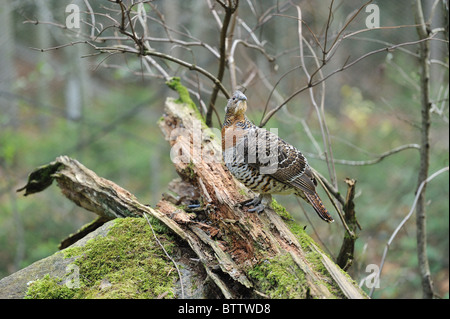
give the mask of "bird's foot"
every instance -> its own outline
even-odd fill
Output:
[[[260,196],[256,196],[256,197],[238,203],[238,206],[248,206],[257,205],[261,203],[261,198]]]
[[[263,212],[265,208],[265,206],[261,203],[257,205],[250,209],[248,209],[248,212],[257,212],[258,214]]]
[[[247,200],[239,203],[239,206],[245,206],[249,207],[250,206],[255,206],[252,208],[248,209],[248,212],[255,212],[259,213],[263,212],[265,208],[269,205],[270,205],[271,199],[271,195],[259,195],[252,199]]]

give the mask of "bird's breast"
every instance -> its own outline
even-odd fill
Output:
[[[225,151],[226,149],[233,148],[248,134],[248,131],[238,127],[234,126],[232,126],[226,127],[225,125],[222,129],[222,150]]]
[[[280,182],[273,178],[268,174],[262,174],[256,169],[252,166],[245,163],[239,163],[232,161],[225,164],[232,175],[247,187],[252,190],[258,193],[269,194],[289,194],[294,193],[295,189],[288,185]]]

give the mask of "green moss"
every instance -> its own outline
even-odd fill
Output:
[[[74,289],[69,288],[63,283],[62,279],[51,277],[47,274],[42,278],[30,284],[30,286],[26,292],[25,299],[70,299],[74,297],[77,293],[78,289],[74,288]]]
[[[296,266],[289,254],[286,254],[267,259],[253,267],[254,268],[248,271],[248,275],[259,283],[259,289],[272,298],[284,298],[303,299],[308,297],[308,292],[304,285],[305,276],[301,269]]]
[[[216,140],[217,143],[221,144],[220,135],[220,130],[219,132],[211,130],[206,124],[203,117],[195,103],[192,100],[190,96],[187,88],[181,84],[179,77],[173,77],[165,83],[179,94],[179,98],[173,102],[182,104],[181,103],[187,106],[184,110],[195,117],[200,120],[200,123],[202,131],[202,138],[206,140]],[[202,143],[202,147],[206,144]]]
[[[314,270],[314,271],[323,275],[323,281],[319,284],[323,284],[337,297],[342,297],[342,293],[338,287],[336,287],[333,280],[327,280],[330,278],[330,274],[322,262],[322,258],[321,253],[327,255],[327,254],[320,249],[317,245],[311,246],[314,242],[312,238],[307,234],[303,227],[296,222],[294,220],[287,210],[273,199],[271,205],[274,210],[284,221],[290,230],[295,236],[299,242],[303,250],[306,254],[305,256],[308,262]]]
[[[278,203],[273,197],[271,205],[275,212],[281,217],[285,220],[292,220],[292,217],[283,206]]]
[[[64,298],[156,298],[164,293],[167,298],[174,298],[174,282],[178,278],[172,264],[165,255],[160,246],[155,240],[152,231],[144,218],[121,218],[115,220],[115,224],[110,229],[106,237],[97,237],[87,242],[85,246],[69,248],[62,252],[66,258],[77,257],[74,263],[79,269],[79,289],[69,289],[64,285],[60,285],[61,280],[44,278],[32,284],[28,290],[28,297],[33,298],[57,297]],[[152,224],[159,240],[170,255],[174,245],[171,238],[164,234],[165,229],[153,220]]]
[[[191,160],[190,162],[187,166],[185,170],[186,170],[187,174],[185,175],[188,176],[191,180],[195,180],[194,179],[196,175],[195,170],[195,166],[193,162]]]
[[[191,100],[189,92],[187,88],[181,84],[180,79],[179,77],[173,77],[168,81],[166,83],[169,87],[177,92],[180,98],[175,101],[178,103],[184,103],[188,105],[192,109],[197,112],[201,119],[201,117],[200,113],[198,110],[196,104]]]
[[[244,196],[248,196],[248,193],[246,189],[242,188],[238,190],[239,194],[243,195]]]
[[[273,198],[271,205],[274,210],[284,221],[290,230],[296,237],[304,250],[309,251],[311,250],[310,246],[311,242],[313,242],[312,238],[308,235],[301,225],[298,224],[292,217],[289,212],[274,199]]]

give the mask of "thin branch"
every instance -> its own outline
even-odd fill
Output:
[[[336,174],[333,163],[333,162],[328,159],[332,159],[332,153],[330,140],[327,127],[323,110],[323,106],[320,110],[315,99],[313,87],[310,85],[309,90],[310,99],[315,109],[320,127],[325,151],[324,154],[326,158],[327,166],[331,180],[331,181],[336,188],[338,188]],[[300,6],[296,6],[298,15],[298,33],[300,49],[300,57],[303,68],[302,68],[306,75],[307,76],[308,84],[311,84],[312,80],[312,76],[310,76],[305,63],[304,57],[303,42],[307,45],[316,62],[317,68],[316,72],[320,72],[319,73],[323,78],[323,75],[320,70],[324,63],[323,61],[321,66],[319,61],[313,49],[309,44],[304,38],[302,32],[302,12]],[[324,106],[325,88],[324,83],[322,83],[322,94],[321,105]]]
[[[311,227],[317,241],[319,241],[325,251],[334,259],[335,259],[335,257],[333,253],[322,239],[319,233],[314,226],[314,225],[310,217],[310,216],[304,207],[304,206],[301,200],[296,196],[295,198],[305,217],[307,221]]]
[[[230,6],[226,6],[222,1],[216,0],[225,10],[225,15],[222,26],[220,34],[219,51],[220,55],[217,79],[220,83],[222,80],[224,75],[227,57],[226,54],[226,47],[228,28],[232,17],[234,13],[237,9],[239,1],[235,0],[237,1],[232,5],[230,0]],[[211,95],[206,115],[205,122],[207,126],[211,126],[212,122],[212,113],[214,109],[215,103],[218,95],[219,87],[218,83],[216,82]]]
[[[267,111],[268,105],[272,95],[273,95],[276,89],[276,88],[285,77],[292,72],[297,70],[298,69],[304,67],[301,65],[299,65],[289,70],[282,75],[273,86],[267,99],[263,113],[261,119],[259,126],[259,127],[263,127],[263,125],[261,124]]]
[[[279,105],[270,111],[268,113],[265,118],[261,121],[260,126],[264,126],[271,117],[296,96],[304,91],[325,81],[332,76],[349,68],[356,64],[362,60],[370,56],[383,52],[389,52],[401,47],[405,46],[418,44],[423,42],[428,41],[434,38],[434,33],[429,37],[424,39],[402,43],[386,47],[376,50],[369,52],[349,63],[344,63],[342,67],[331,72],[319,80],[312,83],[309,83],[303,87],[294,92]]]
[[[363,166],[376,164],[380,162],[387,157],[395,154],[407,149],[415,149],[420,150],[420,145],[416,144],[406,144],[385,152],[377,156],[373,159],[364,161],[357,161],[341,159],[333,159],[334,163],[339,164],[353,166]],[[318,156],[315,154],[310,153],[310,154],[305,153],[309,157],[321,159],[321,160],[325,160],[325,156]]]
[[[383,52],[389,52],[401,47],[411,45],[420,44],[420,43],[428,41],[434,38],[435,34],[431,34],[430,37],[423,39],[415,41],[406,42],[386,47],[369,52],[351,62],[352,63],[344,63],[344,64],[341,68],[334,71],[330,73],[322,79],[315,82],[311,84],[313,86],[318,84],[324,81],[333,75],[349,68],[356,64],[362,60],[370,56]]]
[[[150,72],[150,67],[147,62],[150,62],[154,68],[156,68],[166,81],[169,81],[171,77],[170,76],[156,61],[149,56],[145,56],[143,60],[144,64],[149,72]]]
[[[107,40],[115,40],[122,41],[128,39],[134,41],[139,50],[130,46],[120,45],[100,47],[88,41],[77,41],[49,48],[30,48],[42,52],[61,49],[68,46],[72,46],[76,44],[87,44],[100,53],[106,53],[111,54],[112,52],[129,53],[138,54],[144,56],[155,56],[178,64],[191,70],[198,72],[202,74],[212,81],[216,88],[223,93],[226,98],[230,98],[230,95],[219,79],[206,70],[196,65],[177,58],[167,54],[152,50],[146,49],[144,43],[145,40],[158,40],[154,38],[148,38],[140,39],[135,32],[131,22],[129,24],[132,29],[131,32],[126,31],[127,19],[131,20],[129,13],[129,9],[126,8],[122,1],[117,2],[121,7],[121,15],[123,20],[117,23],[120,25],[119,30],[126,37],[100,37],[97,35],[93,40],[97,42],[104,42]],[[50,22],[45,22],[28,20],[23,23],[44,24],[53,25],[63,29],[67,29],[66,25]],[[147,60],[155,66],[165,79],[167,79],[168,75],[161,67],[157,67],[158,64],[152,59]],[[187,43],[174,40],[168,42],[178,43],[184,45]],[[189,43],[191,45],[202,45],[201,41],[194,43]],[[99,33],[101,34],[105,29],[104,29]],[[209,46],[203,45],[207,48]],[[115,1],[110,1],[115,3]]]
[[[331,22],[332,14],[332,10],[334,2],[334,0],[332,0],[329,9],[329,13],[326,26],[325,32],[324,43],[322,53],[323,51],[323,56],[322,63],[324,64],[326,63],[327,47],[328,33]]]
[[[338,33],[336,37],[329,50],[324,52],[326,53],[327,56],[331,51],[332,51],[336,44],[339,39],[340,39],[341,35],[350,24],[358,15],[362,10],[365,7],[373,1],[374,0],[370,0],[367,2],[359,8],[356,12],[347,22],[343,27]]]
[[[207,3],[210,10],[219,28],[222,29],[222,22],[219,15],[215,9],[214,6],[211,2],[211,0],[207,0]]]
[[[316,178],[319,182],[326,193],[332,204],[339,216],[343,225],[347,232],[351,237],[352,237],[356,236],[354,234],[349,228],[347,224],[343,214],[336,203],[335,202],[333,198],[333,196],[331,196],[329,188],[327,187],[322,179],[321,175],[320,175],[316,173],[318,172],[313,169],[312,171]]]
[[[328,127],[326,120],[325,113],[325,82],[322,82],[320,109],[316,110],[321,113],[323,125],[321,127],[322,136],[325,149],[324,155],[327,160],[327,165],[329,172],[330,178],[337,190],[338,189],[337,178],[334,162],[333,150],[332,150],[330,133]],[[320,75],[321,78],[323,78],[323,74],[320,66],[324,66],[324,63],[320,64],[317,56],[315,52],[311,46],[308,42],[304,40],[310,51],[316,63],[317,69],[311,76],[310,82],[316,73]]]
[[[237,18],[237,19],[239,23],[250,35],[250,36],[256,44],[257,46],[261,46],[262,47],[264,40],[263,42],[259,41],[259,40],[252,29],[245,23],[245,21],[239,18]]]
[[[152,231],[154,237],[157,242],[164,252],[165,254],[174,265],[178,273],[179,278],[180,282],[181,290],[181,298],[184,299],[185,297],[184,292],[184,288],[182,276],[177,264],[175,261],[168,253],[165,249],[164,247],[157,237],[152,225],[148,217],[146,212],[143,212],[143,215],[145,218]]]
[[[155,51],[149,51],[147,50],[143,52],[143,55],[149,55],[154,56],[165,59],[166,60],[174,62],[189,69],[189,70],[193,70],[198,72],[204,75],[212,81],[225,96],[227,99],[231,96],[224,86],[223,85],[220,80],[206,70],[194,64],[189,63],[185,61],[163,53]],[[139,53],[136,50],[135,53]]]
[[[38,51],[41,52],[45,52],[53,50],[56,50],[70,46],[73,46],[77,44],[86,44],[89,42],[87,41],[74,41],[76,42],[72,42],[68,43],[53,47],[47,48],[40,48],[28,47],[32,50]]]
[[[86,6],[91,17],[91,38],[94,38],[95,36],[95,15],[90,4],[88,0],[84,0],[84,2]]]
[[[228,58],[228,67],[230,75],[230,79],[232,91],[236,89],[237,85],[236,74],[236,66],[234,56],[236,49],[238,44],[242,44],[246,47],[254,49],[260,52],[266,57],[269,62],[274,62],[275,58],[267,53],[263,47],[259,45],[257,45],[251,44],[241,39],[236,39],[238,40],[233,41]],[[248,78],[246,82],[249,82]]]
[[[327,189],[333,196],[335,198],[343,205],[345,204],[345,199],[344,199],[339,191],[322,175],[320,173],[313,169],[314,174],[319,181],[320,178],[321,182],[321,186]]]
[[[218,52],[211,46],[201,41],[185,41],[172,38],[159,38],[147,36],[142,39],[142,40],[153,42],[171,43],[186,47],[193,46],[200,46],[205,48],[210,52],[217,58],[221,58]],[[117,39],[113,37],[108,37],[110,38],[104,37],[106,38],[99,38],[102,39],[113,40],[117,40]],[[129,38],[124,37],[120,39],[122,40],[126,40]]]
[[[275,61],[275,57],[268,54],[262,46],[258,45],[251,44],[241,39],[239,39],[234,41],[232,47],[230,51],[230,56],[234,56],[234,52],[238,44],[241,44],[245,46],[246,47],[254,49],[260,52],[266,57],[269,62],[273,62]]]
[[[320,146],[314,137],[305,119],[301,117],[300,121],[305,132],[315,149],[318,154],[322,154],[322,150]],[[325,157],[321,157],[321,159],[325,159]]]
[[[382,40],[363,37],[355,37],[355,35],[366,32],[372,32],[376,30],[389,30],[403,28],[417,27],[417,25],[401,25],[397,26],[388,26],[373,28],[368,28],[359,30],[342,36],[335,45],[332,53],[328,54],[327,61],[331,59],[337,51],[337,49],[345,39],[356,40],[361,40],[369,42],[380,43],[386,46],[393,46],[394,44]],[[399,46],[398,50],[406,53],[415,57],[419,57],[418,53],[413,52]],[[436,30],[431,33],[434,34],[439,32],[442,30]]]
[[[448,166],[437,171],[431,175],[425,180],[421,182],[418,190],[415,197],[411,208],[409,212],[402,220],[399,224],[394,231],[386,244],[381,261],[379,271],[375,282],[379,281],[385,261],[387,253],[390,247],[390,246],[400,230],[409,219],[412,215],[416,207],[418,200],[421,195],[422,191],[426,184],[439,175],[449,170]],[[375,287],[372,287],[369,296],[371,297],[374,291]]]

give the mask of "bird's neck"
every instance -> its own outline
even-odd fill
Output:
[[[227,114],[224,121],[221,132],[222,138],[222,150],[225,150],[226,147],[234,146],[237,140],[248,132],[247,129],[254,126],[247,118],[244,113],[239,113],[237,114]]]
[[[238,122],[242,122],[247,121],[247,119],[244,113],[242,112],[237,113],[227,112],[225,116],[225,121],[224,119],[223,127],[228,127]]]

